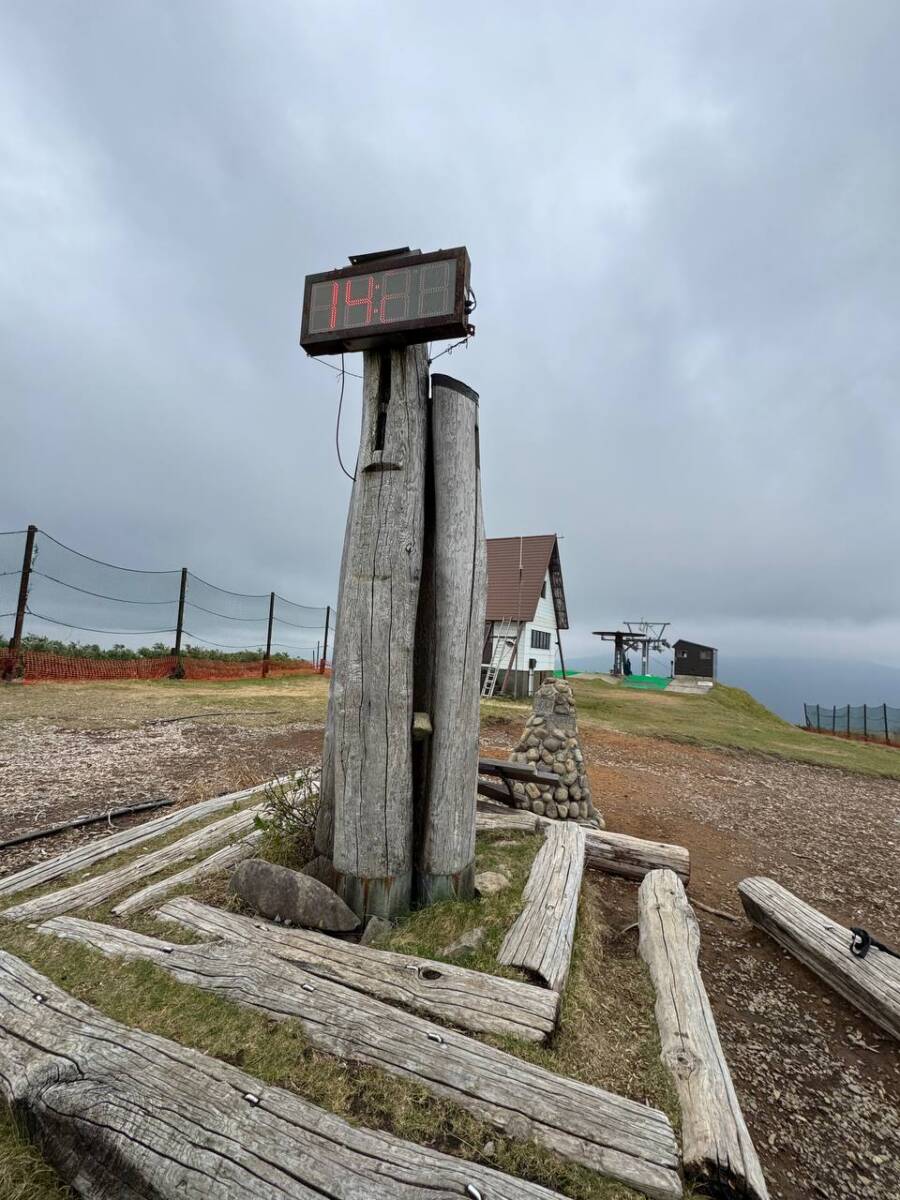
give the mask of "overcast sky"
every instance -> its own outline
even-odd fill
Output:
[[[314,604],[334,600],[349,486],[334,457],[337,375],[304,356],[297,343],[303,276],[345,263],[347,254],[394,246],[469,247],[478,302],[476,339],[439,365],[480,392],[484,503],[489,536],[558,531],[571,621],[570,654],[595,651],[589,630],[644,616],[673,620],[676,633],[719,645],[722,654],[793,653],[900,660],[900,8],[895,1],[476,4],[78,0],[0,0],[0,529],[34,523],[90,554],[134,567],[189,567],[235,591],[269,591]],[[359,380],[349,379],[342,442],[352,462],[359,431]]]

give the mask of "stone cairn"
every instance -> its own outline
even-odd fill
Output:
[[[604,822],[593,803],[578,737],[576,712],[572,688],[565,680],[548,677],[541,685],[534,698],[534,710],[527,722],[521,738],[510,756],[512,762],[534,764],[539,771],[556,772],[560,781],[554,786],[532,782],[514,781],[513,786],[516,807],[552,818],[575,820],[595,820],[601,828]]]

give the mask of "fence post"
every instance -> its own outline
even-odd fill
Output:
[[[821,732],[820,707],[819,703],[816,705],[817,721],[817,731]]]
[[[885,740],[886,744],[890,745],[889,729],[887,709],[886,701],[883,705],[883,714],[884,724]]]
[[[7,662],[3,674],[3,679],[7,681],[13,678],[20,647],[28,594],[35,537],[38,529],[34,524],[27,527],[25,546],[20,577],[20,583],[13,635],[8,648]]]
[[[846,734],[849,741],[851,735],[850,726],[851,707],[848,702],[847,709]]]
[[[181,648],[183,628],[184,612],[187,584],[188,569],[184,566],[181,571],[180,590],[178,608],[174,654],[176,662],[169,678],[181,679],[185,675],[181,659]]]
[[[835,734],[836,732],[836,705],[834,705],[833,708],[832,729],[832,733]]]
[[[319,664],[319,673],[324,674],[326,666],[328,647],[328,640],[330,620],[331,609],[330,605],[326,607],[326,617],[321,660]]]
[[[867,715],[867,706],[864,702],[863,709],[864,740],[868,742]]]
[[[262,667],[262,677],[264,678],[268,675],[270,662],[275,602],[275,594],[273,590],[270,595],[270,599],[268,619],[266,649]]]

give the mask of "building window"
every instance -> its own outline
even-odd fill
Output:
[[[549,631],[543,631],[532,628],[531,635],[531,648],[538,649],[549,650],[551,643],[551,635]]]
[[[701,649],[699,654],[700,660],[711,660],[712,656],[711,650],[705,649]]]
[[[546,587],[547,589],[546,578],[542,584],[542,585],[540,594],[542,598],[546,598]]]

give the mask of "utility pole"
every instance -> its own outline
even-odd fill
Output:
[[[268,617],[267,636],[266,648],[262,668],[262,677],[264,678],[268,675],[270,663],[272,638],[274,616],[275,600],[275,594],[273,590],[270,594],[270,600]]]
[[[326,667],[328,648],[329,627],[331,612],[330,605],[326,607],[326,614],[321,662],[318,665],[319,669],[319,673],[324,674]]]
[[[22,638],[22,634],[27,602],[35,539],[38,528],[34,525],[29,525],[26,532],[26,539],[20,578],[20,583],[13,634],[8,650],[7,664],[3,674],[4,681],[12,679],[15,671]]]
[[[174,650],[176,662],[169,678],[182,678],[184,673],[181,658],[181,650],[188,571],[184,566],[181,571],[180,588],[176,628],[176,636]]]

